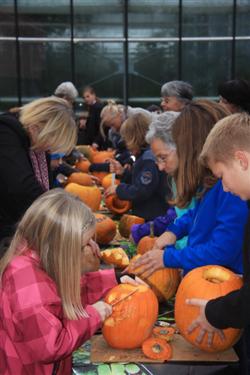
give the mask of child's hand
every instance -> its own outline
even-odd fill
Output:
[[[112,307],[111,305],[106,303],[102,301],[99,301],[92,305],[96,310],[97,310],[101,317],[102,322],[108,317],[112,314]]]
[[[191,333],[194,329],[199,328],[200,330],[196,340],[196,341],[199,345],[203,340],[206,334],[207,334],[207,343],[209,347],[211,347],[213,342],[214,334],[217,333],[220,337],[222,341],[226,338],[225,337],[223,331],[214,327],[207,321],[205,313],[206,303],[207,305],[208,300],[194,298],[192,299],[188,299],[186,300],[186,304],[200,307],[200,315],[192,322],[188,328],[187,333]]]
[[[90,239],[88,243],[88,244],[90,247],[93,253],[93,255],[99,258],[101,258],[101,254],[100,249],[97,243],[92,239]]]
[[[167,231],[160,236],[158,238],[155,242],[154,246],[153,246],[152,250],[162,250],[165,246],[175,244],[176,241],[176,237],[174,233],[170,232]]]
[[[142,255],[141,257],[131,263],[130,268],[135,269],[139,267],[140,267],[140,270],[135,272],[136,274],[141,275],[143,274],[143,277],[147,278],[148,277],[155,271],[156,271],[165,267],[164,265],[163,258],[164,252],[161,250],[151,250]]]
[[[118,175],[122,175],[124,171],[124,169],[121,164],[117,161],[113,159],[110,159],[108,160],[110,164],[109,169],[110,167],[110,173],[114,173]]]
[[[107,198],[108,196],[116,193],[116,190],[117,186],[111,186],[107,188],[104,193],[104,197]]]
[[[145,282],[138,277],[136,275],[135,279],[134,279],[127,275],[125,275],[121,277],[120,278],[121,283],[126,283],[137,286],[138,285],[146,285],[148,286]]]

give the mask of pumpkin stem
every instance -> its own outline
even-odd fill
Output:
[[[212,283],[218,283],[216,284],[222,283],[229,280],[230,278],[230,274],[225,270],[223,270],[217,267],[213,267],[204,271],[203,276],[206,280]]]
[[[153,238],[154,236],[154,222],[152,221],[150,221],[150,237]]]

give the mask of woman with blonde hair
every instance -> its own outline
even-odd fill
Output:
[[[124,200],[130,200],[132,203],[132,214],[142,217],[147,221],[151,220],[158,216],[165,214],[168,207],[167,198],[169,191],[167,180],[167,176],[165,172],[160,172],[155,162],[155,159],[146,141],[145,137],[150,125],[150,119],[141,113],[137,113],[128,118],[121,126],[120,134],[130,152],[135,156],[136,160],[131,170],[126,169],[117,161],[110,161],[111,171],[116,173],[121,179],[121,183],[117,186],[111,187],[106,190],[105,196],[116,193],[119,199]]]
[[[26,374],[71,374],[71,353],[92,336],[112,311],[112,307],[100,300],[108,291],[119,282],[138,283],[127,276],[117,277],[113,269],[91,272],[91,259],[98,257],[99,251],[97,244],[92,239],[95,233],[95,219],[90,209],[77,198],[61,189],[53,189],[39,197],[29,208],[18,225],[17,230],[8,250],[0,262],[0,366],[1,375]]]
[[[9,113],[4,114],[0,116],[0,240],[13,234],[15,229],[15,225],[21,216],[30,205],[37,197],[50,188],[49,157],[49,153],[70,153],[76,144],[77,131],[72,110],[70,104],[63,99],[52,96],[47,98],[38,99],[22,107],[20,111],[19,120]]]

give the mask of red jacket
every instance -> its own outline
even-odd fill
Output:
[[[88,318],[81,318],[77,320],[66,319],[63,315],[61,300],[54,282],[41,267],[38,256],[33,252],[29,251],[23,255],[15,257],[8,266],[4,273],[0,293],[0,375],[37,375],[52,374],[54,363],[70,356],[72,352],[93,335],[101,325],[100,314],[91,305],[101,299],[107,292],[111,288],[117,284],[114,271],[110,270],[99,271],[86,274],[82,278],[82,293],[83,305],[89,316]],[[68,371],[64,367],[63,374],[70,374],[69,362],[66,367]]]

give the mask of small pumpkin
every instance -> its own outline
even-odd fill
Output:
[[[101,245],[105,245],[110,243],[114,238],[116,234],[116,225],[114,221],[110,218],[105,215],[97,213],[95,213],[96,223],[96,242]]]
[[[89,168],[91,164],[89,161],[90,160],[84,159],[86,160],[81,160],[79,161],[75,164],[76,168],[80,170],[82,172],[87,173],[89,170]]]
[[[112,173],[108,173],[102,180],[102,185],[104,189],[106,189],[110,186],[112,185]],[[115,186],[116,184],[117,186],[120,182],[120,180],[116,179],[114,181]]]
[[[170,326],[168,327],[169,326],[164,327],[166,326],[162,327],[154,327],[153,332],[153,336],[159,338],[166,340],[167,342],[172,341],[173,338],[175,333],[175,328],[174,328]]]
[[[129,238],[131,231],[131,229],[132,225],[137,224],[142,224],[146,221],[142,218],[134,215],[125,214],[121,217],[118,228],[121,235],[122,236],[126,238]]]
[[[98,271],[100,267],[100,259],[99,257],[94,255],[92,250],[90,246],[88,245],[86,245],[83,250],[82,265],[82,273],[84,273]]]
[[[154,294],[151,289],[144,285],[119,284],[108,292],[105,298],[105,302],[111,304],[123,298],[136,289],[135,293],[113,306],[112,314],[104,321],[102,332],[105,339],[111,347],[119,349],[132,349],[141,347],[142,343],[151,335],[153,327],[158,315],[158,302]]]
[[[151,359],[167,361],[168,360],[172,357],[172,349],[170,345],[164,340],[160,338],[156,338],[152,337],[143,342],[142,346],[142,350],[145,356]]]
[[[112,194],[105,198],[105,204],[106,206],[112,213],[117,214],[122,214],[128,211],[131,207],[131,202],[129,201],[124,200],[120,200],[116,194]]]
[[[101,151],[93,153],[92,162],[93,163],[104,163],[107,159],[114,158],[114,151]]]
[[[178,287],[180,280],[180,273],[178,269],[168,268],[163,268],[158,270],[152,273],[149,277],[145,278],[142,273],[139,277],[149,285],[152,289],[160,302],[167,300],[173,297]],[[134,274],[139,273],[140,267],[133,270],[131,267],[134,261],[138,259],[142,255],[138,254],[131,259],[129,267],[128,272]]]
[[[66,191],[72,194],[77,196],[87,205],[94,211],[96,211],[99,209],[101,201],[101,193],[99,189],[95,186],[92,187],[88,186],[82,186],[78,184],[74,183],[69,183],[65,188]]]
[[[118,267],[119,268],[124,268],[129,265],[129,259],[125,251],[120,247],[117,248],[107,249],[103,251],[101,251],[101,256],[103,260],[105,263],[114,265]]]
[[[68,178],[67,183],[76,183],[80,185],[87,186],[93,186],[93,182],[90,175],[89,174],[80,172],[75,172],[77,173],[72,173]]]
[[[152,249],[158,237],[155,237],[154,234],[154,226],[153,222],[150,222],[150,234],[149,236],[145,236],[139,240],[137,247],[137,254],[141,254],[141,255]]]
[[[195,346],[202,350],[209,352],[216,352],[223,351],[231,347],[238,339],[240,335],[240,330],[231,328],[223,330],[225,336],[225,340],[222,340],[216,332],[211,346],[208,346],[206,338],[199,345],[196,341],[199,329],[195,329],[192,333],[188,334],[187,330],[191,323],[197,318],[200,313],[200,307],[186,304],[186,299],[194,298],[203,299],[213,299],[224,295],[234,290],[241,288],[242,284],[242,279],[231,271],[223,267],[215,265],[209,265],[194,269],[185,276],[181,282],[176,294],[175,305],[175,320],[178,328],[185,339]]]

